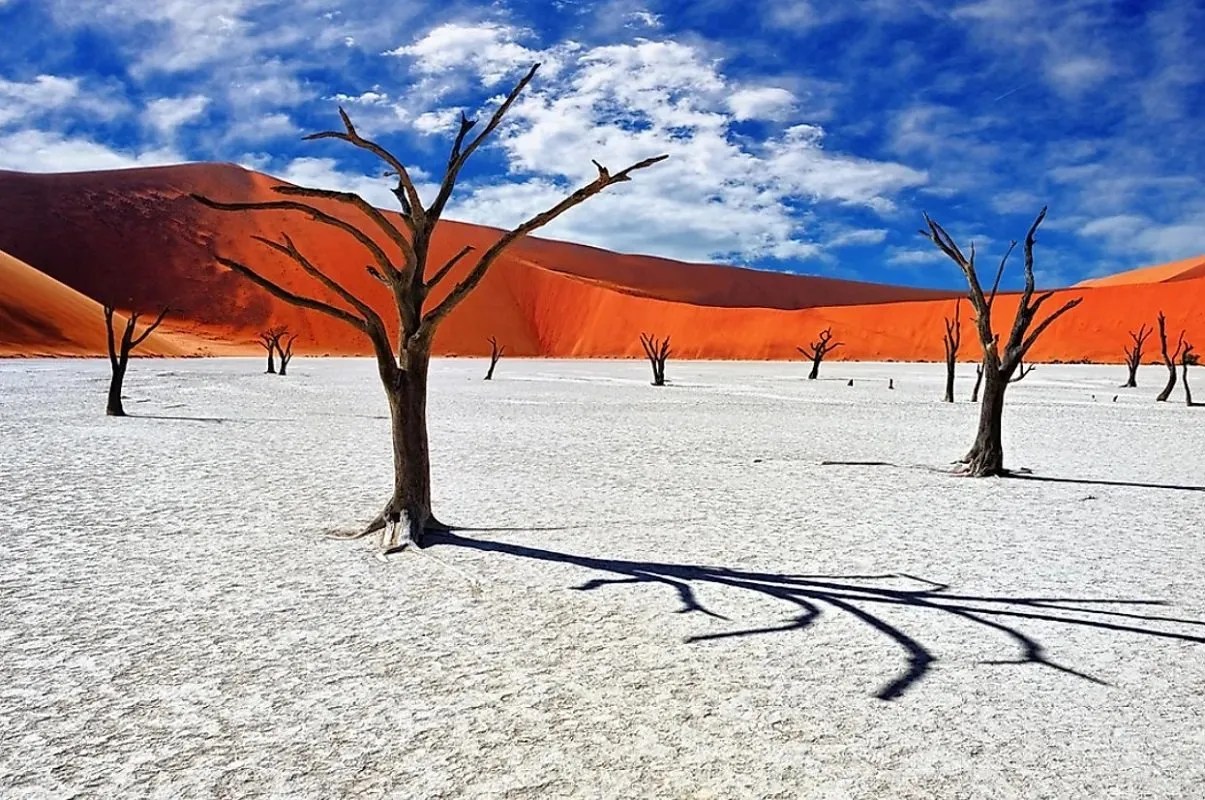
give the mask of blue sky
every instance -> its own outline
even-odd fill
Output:
[[[1205,0],[1129,3],[1092,0],[864,0],[860,2],[557,0],[547,3],[367,0],[0,0],[0,169],[63,171],[206,160],[235,162],[303,183],[351,188],[383,206],[393,201],[376,165],[340,142],[301,142],[301,134],[337,126],[335,105],[343,103],[361,129],[393,147],[428,187],[437,178],[460,110],[488,109],[534,60],[544,65],[505,127],[465,174],[448,216],[497,226],[518,222],[593,176],[592,157],[613,168],[664,151],[672,159],[563,217],[545,234],[622,251],[914,285],[959,286],[961,276],[915,233],[926,210],[987,256],[1000,252],[1047,202],[1051,207],[1038,254],[1039,280],[1048,286],[1205,252],[1205,5]]]

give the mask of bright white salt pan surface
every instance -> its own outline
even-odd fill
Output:
[[[137,361],[127,379],[129,420],[102,416],[108,365],[100,360],[0,363],[0,796],[799,797],[1200,797],[1205,789],[1205,492],[1126,485],[959,479],[932,472],[967,450],[976,418],[965,365],[959,405],[940,404],[941,365],[824,365],[824,381],[806,382],[803,364],[669,363],[670,388],[650,388],[644,362],[502,361],[492,384],[477,360],[438,361],[433,368],[430,415],[437,513],[471,539],[377,562],[369,543],[324,540],[323,530],[361,525],[379,509],[391,478],[385,404],[369,361],[297,359],[287,379],[261,375],[258,360]],[[1122,368],[1043,366],[1011,390],[1005,426],[1008,462],[1053,478],[1205,486],[1205,410],[1152,402],[1165,373],[1144,367],[1139,390],[1117,390]],[[820,466],[822,460],[891,461],[904,467]],[[1062,670],[1025,661],[1028,641]]]

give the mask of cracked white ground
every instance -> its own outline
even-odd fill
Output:
[[[1120,390],[1124,367],[1044,366],[1010,389],[1004,427],[1007,464],[1073,482],[961,479],[937,473],[970,447],[978,409],[967,401],[974,368],[960,364],[959,404],[941,404],[943,365],[825,363],[818,382],[805,381],[806,364],[668,363],[669,388],[652,388],[644,361],[503,361],[489,384],[481,360],[436,360],[429,406],[436,512],[445,522],[480,530],[380,564],[369,541],[335,542],[322,533],[364,524],[382,505],[391,482],[386,404],[370,361],[300,357],[285,378],[263,375],[259,360],[134,360],[126,381],[128,419],[105,418],[106,361],[0,362],[0,796],[23,797],[925,797],[1174,798],[1200,796],[1205,780],[1205,491],[1205,410],[1153,402],[1166,371],[1144,366],[1138,390]],[[900,466],[820,466],[822,460],[887,461]]]

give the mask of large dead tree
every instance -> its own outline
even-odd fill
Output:
[[[825,357],[834,350],[843,345],[843,342],[832,342],[832,332],[830,327],[819,333],[818,340],[810,344],[809,348],[797,347],[799,352],[812,361],[812,367],[808,377],[809,381],[817,379],[820,365]]]
[[[505,346],[499,346],[496,337],[491,336],[488,340],[491,346],[490,364],[487,373],[483,379],[488,381],[492,379],[497,363],[504,354]]]
[[[640,340],[646,356],[650,362],[653,374],[653,386],[665,386],[665,365],[671,354],[669,336],[659,340],[654,334],[640,333]]]
[[[213,209],[234,212],[265,210],[292,211],[339,231],[357,241],[371,260],[368,272],[388,289],[399,325],[395,346],[390,329],[376,309],[303,254],[285,231],[276,239],[254,237],[266,247],[286,257],[339,300],[339,305],[288,290],[247,265],[220,255],[216,260],[286,302],[336,318],[362,332],[372,345],[391,412],[394,468],[394,490],[382,509],[357,536],[385,530],[380,544],[387,549],[401,545],[399,530],[420,546],[426,531],[448,529],[432,514],[429,447],[426,414],[429,365],[434,334],[441,323],[479,285],[499,256],[512,244],[613,185],[630,180],[633,173],[662,161],[666,156],[649,157],[613,173],[596,161],[597,176],[558,202],[502,234],[467,267],[463,278],[448,289],[453,270],[473,252],[473,246],[465,246],[442,263],[429,263],[432,240],[463,167],[499,125],[538,69],[537,63],[517,83],[476,134],[477,121],[462,114],[435,197],[425,205],[404,163],[384,146],[361,135],[344,109],[339,109],[343,129],[311,134],[306,140],[335,139],[368,152],[383,162],[397,182],[392,191],[401,207],[401,218],[390,218],[354,193],[284,185],[273,187],[280,199],[254,202],[226,202],[193,194],[195,199]],[[359,225],[299,198],[337,204],[363,218]],[[439,302],[427,302],[444,290]]]
[[[1006,389],[1022,361],[1038,338],[1060,317],[1082,303],[1082,297],[1069,300],[1034,326],[1040,308],[1055,294],[1051,290],[1035,296],[1034,260],[1033,252],[1037,231],[1048,211],[1044,207],[1029,228],[1024,245],[1024,271],[1025,283],[1011,329],[1001,352],[999,334],[993,330],[992,309],[1008,259],[1017,242],[1012,242],[1001,260],[989,294],[985,292],[978,275],[974,244],[966,256],[942,226],[925,214],[926,229],[921,232],[960,267],[968,283],[969,297],[976,314],[975,323],[983,354],[984,386],[977,437],[963,461],[965,474],[976,477],[1005,474],[1002,438],[1002,418]]]
[[[955,373],[958,353],[961,341],[961,329],[960,310],[961,300],[957,300],[955,308],[955,314],[953,318],[945,318],[944,322],[945,328],[944,342],[946,365],[946,386],[943,402],[954,403]]]
[[[119,342],[117,341],[114,326],[115,306],[105,304],[103,310],[107,331],[107,347],[112,373],[107,399],[106,414],[110,416],[126,416],[122,402],[122,388],[131,352],[145,341],[155,329],[159,327],[169,310],[164,308],[152,323],[139,334],[135,335],[136,324],[140,316],[139,312],[130,312]]]
[[[1183,348],[1185,331],[1182,330],[1178,338],[1177,345],[1174,352],[1169,353],[1167,332],[1165,315],[1160,311],[1157,318],[1158,324],[1162,358],[1168,370],[1169,376],[1165,387],[1156,398],[1158,402],[1167,401],[1175,387],[1177,379],[1176,367]]]
[[[276,374],[275,355],[279,348],[280,339],[287,333],[287,326],[274,326],[260,332],[257,337],[258,342],[267,352],[267,361],[266,374]]]
[[[1195,405],[1192,398],[1191,391],[1188,380],[1188,371],[1189,367],[1199,364],[1199,359],[1195,352],[1192,344],[1185,342],[1181,354],[1182,376],[1182,381],[1185,393],[1186,404],[1191,407]]]
[[[276,347],[280,362],[279,376],[287,376],[287,368],[293,357],[293,344],[298,337],[296,334],[288,335],[287,341],[283,338],[286,334],[282,334],[281,338],[277,340]],[[283,345],[279,342],[285,341]]]
[[[1124,347],[1128,372],[1128,378],[1121,388],[1136,388],[1138,384],[1136,379],[1138,370],[1142,362],[1145,340],[1154,332],[1143,323],[1137,332],[1131,331],[1127,332],[1133,343],[1132,347]]]

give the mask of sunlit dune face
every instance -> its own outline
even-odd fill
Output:
[[[361,333],[341,321],[289,306],[213,262],[215,252],[246,263],[291,290],[336,304],[340,302],[286,260],[252,239],[288,233],[308,258],[393,320],[389,292],[367,273],[368,255],[345,234],[291,212],[267,211],[232,214],[209,211],[189,198],[190,191],[225,200],[275,200],[273,178],[229,165],[193,165],[153,169],[55,175],[0,174],[0,210],[9,222],[0,232],[4,281],[0,283],[0,354],[95,355],[104,353],[104,327],[98,301],[107,298],[149,312],[169,305],[174,311],[142,353],[260,354],[255,335],[268,326],[284,324],[299,335],[295,349],[304,354],[366,355],[370,348]],[[488,355],[492,335],[514,356],[583,357],[640,356],[639,332],[672,336],[675,357],[719,359],[795,359],[798,347],[829,326],[845,345],[832,358],[855,360],[941,360],[943,319],[953,313],[954,293],[681,263],[646,256],[624,256],[564,242],[533,239],[516,244],[436,333],[436,355]],[[1205,341],[1205,258],[1090,281],[1050,300],[1084,295],[1084,303],[1043,335],[1032,352],[1033,360],[1120,362],[1127,331],[1165,312],[1171,329]],[[468,243],[483,251],[498,234],[491,229],[448,221],[437,232],[429,263],[436,267]],[[1016,300],[1002,295],[995,308],[996,329],[1008,328]],[[962,360],[975,359],[973,324],[964,308]],[[464,260],[429,301],[435,303],[472,266],[472,258]]]

